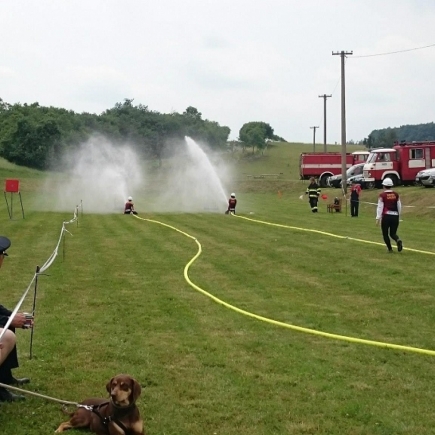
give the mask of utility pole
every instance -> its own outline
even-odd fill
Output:
[[[347,183],[346,172],[347,168],[346,161],[346,118],[345,95],[345,57],[348,55],[352,55],[353,51],[349,52],[343,51],[338,52],[332,52],[332,55],[340,55],[341,59],[341,126],[342,158],[342,186],[344,194],[348,193],[347,192]]]
[[[320,127],[317,126],[313,126],[309,128],[312,129],[313,129],[313,152],[317,151],[316,150],[316,143],[315,141],[316,129]]]
[[[319,95],[319,98],[323,98],[324,100],[324,152],[328,151],[327,150],[327,133],[326,114],[326,104],[327,98],[332,97],[332,95],[328,95],[324,94],[325,95]]]

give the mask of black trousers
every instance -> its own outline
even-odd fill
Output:
[[[351,216],[355,216],[356,217],[358,216],[359,204],[359,198],[352,198],[352,196],[351,195],[350,206]]]
[[[318,212],[318,197],[309,197],[309,202],[311,209],[313,213]]]
[[[399,239],[397,232],[399,224],[399,215],[383,215],[381,222],[381,226],[383,238],[388,250],[392,250],[391,242],[390,238],[397,242]]]

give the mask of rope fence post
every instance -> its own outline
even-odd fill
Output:
[[[38,276],[40,269],[39,265],[36,267],[35,278],[34,293],[33,297],[33,301],[32,312],[33,318],[35,318],[36,304],[37,287],[38,281]],[[30,361],[32,358],[33,343],[34,331],[34,325],[32,325],[31,332],[30,342],[29,357]]]

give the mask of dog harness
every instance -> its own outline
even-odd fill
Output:
[[[111,423],[109,422],[114,422],[116,424],[124,431],[125,435],[127,435],[131,432],[125,427],[125,425],[118,420],[118,419],[113,416],[105,416],[107,417],[102,416],[100,412],[100,408],[104,406],[106,406],[110,403],[109,401],[98,405],[93,405],[91,411],[97,415],[100,419],[102,424],[106,427]],[[131,407],[126,407],[128,408],[121,408],[123,409],[127,409]],[[112,404],[115,406],[113,403]]]

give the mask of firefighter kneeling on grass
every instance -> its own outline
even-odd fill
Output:
[[[318,198],[321,192],[321,190],[314,177],[311,177],[309,186],[307,187],[306,194],[308,194],[310,207],[311,207],[311,211],[314,213],[318,213]]]

